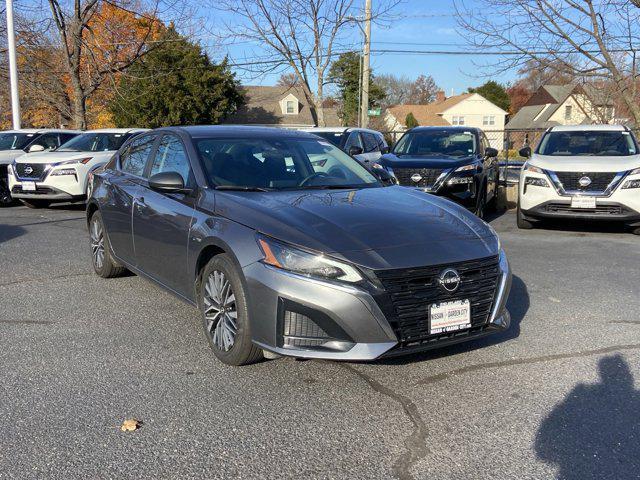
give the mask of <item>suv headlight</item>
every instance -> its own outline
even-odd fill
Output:
[[[527,162],[525,162],[522,171],[525,172],[529,172],[541,174],[542,174],[546,173],[540,168],[532,165]]]
[[[353,283],[360,282],[363,278],[356,268],[346,263],[332,259],[320,253],[308,252],[260,235],[257,240],[264,257],[262,262],[268,265],[305,276]]]
[[[475,172],[479,169],[480,165],[476,163],[471,164],[456,168],[446,183],[450,185],[471,184],[474,182],[474,176]]]
[[[636,179],[634,180],[628,180],[623,184],[622,189],[629,189],[640,188],[640,179]],[[637,175],[640,174],[640,167],[629,172],[629,176],[633,175]]]

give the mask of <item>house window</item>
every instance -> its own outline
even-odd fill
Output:
[[[494,126],[495,124],[495,116],[484,116],[483,119],[483,126]]]
[[[290,100],[286,102],[286,113],[289,114],[295,114],[295,102],[291,100]]]
[[[572,106],[570,105],[566,105],[565,108],[565,120],[571,120],[572,116]]]
[[[465,125],[465,117],[463,116],[453,116],[452,119],[452,125],[461,125],[459,126]]]

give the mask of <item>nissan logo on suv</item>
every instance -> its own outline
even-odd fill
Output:
[[[33,173],[34,170],[33,169],[29,164],[24,170],[25,174],[29,175]]]
[[[449,268],[442,272],[439,276],[437,280],[440,286],[445,290],[450,293],[457,291],[461,282],[460,276],[456,270]]]

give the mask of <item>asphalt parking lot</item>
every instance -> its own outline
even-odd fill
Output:
[[[63,206],[43,211],[17,207],[0,209],[0,478],[250,478],[549,479],[640,479],[640,239],[617,228],[550,228],[518,232],[512,211],[497,217],[491,223],[500,235],[515,274],[509,306],[514,320],[511,330],[499,336],[407,358],[356,364],[278,359],[239,369],[217,363],[209,350],[196,311],[134,275],[105,281],[92,274],[83,208]],[[137,418],[144,423],[136,432],[120,432],[120,426],[126,418]]]

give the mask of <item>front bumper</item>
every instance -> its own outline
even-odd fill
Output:
[[[485,322],[466,330],[430,336],[419,341],[408,344],[401,342],[391,320],[383,313],[376,294],[365,287],[340,284],[312,279],[289,273],[255,262],[243,269],[247,284],[252,336],[254,343],[262,348],[282,355],[306,358],[359,361],[373,360],[380,357],[404,355],[480,338],[507,329],[510,323],[510,316],[505,307],[511,284],[511,270],[503,253],[500,258],[499,271],[492,307]],[[311,318],[327,335],[318,335],[318,329],[306,325],[292,333],[290,318]]]
[[[548,201],[527,210],[520,209],[525,218],[530,220],[545,219],[575,219],[603,221],[613,221],[624,222],[630,225],[640,224],[640,213],[620,203],[603,200],[604,201],[597,201],[596,209],[587,209],[571,208],[571,200],[558,200],[554,201]]]

